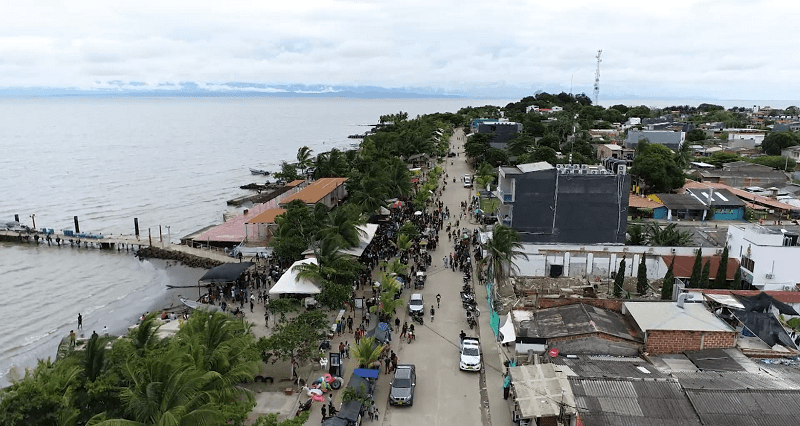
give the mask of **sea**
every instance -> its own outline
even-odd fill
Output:
[[[315,154],[333,149],[350,149],[361,140],[347,137],[365,132],[383,115],[405,111],[411,116],[439,112],[454,112],[465,106],[504,105],[514,100],[430,99],[276,98],[205,98],[56,97],[50,98],[0,99],[0,224],[13,220],[16,214],[24,225],[57,230],[72,229],[77,215],[80,231],[107,235],[134,234],[134,218],[138,219],[141,235],[180,241],[180,237],[223,220],[223,213],[242,210],[227,206],[226,200],[250,193],[239,186],[271,178],[251,174],[249,168],[277,171],[282,160],[293,161],[299,148],[307,145]],[[123,334],[143,313],[159,308],[183,289],[167,290],[167,285],[195,284],[204,271],[161,261],[139,261],[131,253],[81,248],[0,243],[0,387],[8,385],[41,359],[54,358],[59,342],[73,330],[86,336],[107,326],[111,334]],[[77,330],[77,314],[83,316],[83,330]]]

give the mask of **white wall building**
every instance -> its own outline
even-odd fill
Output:
[[[800,281],[800,247],[798,243],[798,234],[780,229],[772,229],[757,225],[732,225],[728,227],[727,243],[730,248],[730,256],[739,259],[743,280],[762,290],[794,290]]]

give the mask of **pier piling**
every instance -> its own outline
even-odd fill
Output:
[[[74,216],[75,234],[80,233],[79,225],[78,216]]]

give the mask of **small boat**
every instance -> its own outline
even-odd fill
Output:
[[[258,169],[251,168],[249,169],[252,174],[261,175],[267,176],[271,174],[269,171]]]

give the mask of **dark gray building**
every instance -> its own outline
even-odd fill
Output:
[[[519,123],[501,120],[496,120],[492,121],[485,121],[477,123],[477,133],[489,133],[495,135],[490,144],[494,147],[500,149],[505,149],[505,145],[519,133],[522,131],[522,124]]]
[[[499,220],[518,231],[523,242],[546,243],[574,243],[581,244],[624,243],[627,222],[628,196],[630,188],[630,177],[626,174],[613,174],[601,167],[589,167],[585,165],[559,165],[555,167],[545,162],[540,162],[500,168],[496,196],[500,199]]]
[[[646,139],[651,143],[664,145],[676,152],[680,150],[685,138],[685,133],[681,132],[667,131],[649,131],[629,130],[625,143],[625,146],[629,148],[636,148],[640,140]]]

